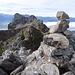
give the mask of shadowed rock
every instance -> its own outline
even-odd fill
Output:
[[[0,70],[0,75],[9,75],[1,69]]]
[[[67,72],[61,75],[75,75],[73,73],[69,71],[70,72]]]

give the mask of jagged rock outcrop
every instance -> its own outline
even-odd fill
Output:
[[[1,50],[5,50],[9,48],[11,48],[13,50],[19,50],[21,46],[22,47],[26,47],[27,49],[31,49],[33,51],[37,49],[38,49],[39,45],[40,47],[40,43],[43,39],[43,35],[42,32],[31,25],[27,25],[29,26],[25,26],[25,27],[13,30],[11,30],[10,29],[11,35],[9,38],[8,33],[4,32],[6,33],[6,37],[4,36],[2,36],[2,40],[4,38],[3,42],[4,41],[6,42],[1,43],[1,44],[0,47],[1,45]],[[14,31],[14,34],[12,34],[12,31]],[[8,36],[8,37],[7,38],[7,36]]]
[[[11,23],[8,24],[8,29],[16,29],[24,27],[28,25],[31,25],[40,30],[43,32],[47,32],[48,31],[48,27],[44,24],[43,23],[41,20],[37,20],[37,18],[33,15],[28,16],[30,17],[26,17],[17,13],[14,15],[14,17]]]
[[[31,23],[29,24],[32,26],[44,33],[47,32],[48,32],[49,28],[44,24],[43,25],[43,21],[41,20],[36,20]]]
[[[20,13],[16,13],[14,16],[14,17],[11,23],[8,24],[8,29],[12,29],[17,28],[15,27],[19,24],[26,24],[28,22],[28,18],[24,17],[25,16],[18,14]]]
[[[38,20],[37,19],[34,15],[30,15],[32,16],[29,16],[28,21],[30,23],[34,21],[34,20]]]

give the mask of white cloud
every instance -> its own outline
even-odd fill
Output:
[[[54,15],[55,17],[56,12],[60,10],[62,10],[66,12],[71,16],[75,16],[74,13],[75,13],[74,8],[75,10],[75,0],[0,0],[0,13],[13,14],[15,14],[17,12],[23,14],[31,14],[43,16],[53,16]]]

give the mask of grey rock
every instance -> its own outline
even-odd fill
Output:
[[[22,73],[22,75],[40,75],[38,74],[43,75],[59,75],[59,71],[57,67],[53,64],[49,63],[44,63],[46,64],[40,64],[42,65],[38,66],[40,68],[36,68],[36,66],[32,66],[32,65],[25,68],[25,69]]]
[[[27,55],[27,57],[30,53],[30,48],[28,51],[25,47],[21,47],[19,51],[19,55],[22,56]]]
[[[8,59],[11,57],[9,56],[13,54],[13,51],[11,51],[8,49],[9,50],[5,50],[2,54],[2,56],[3,60]]]
[[[36,70],[35,66],[31,65],[30,66],[26,66],[26,68],[22,71],[21,75],[38,75]]]
[[[61,75],[75,75],[70,71],[68,72],[67,72]]]
[[[42,35],[41,31],[30,25],[28,26],[26,26],[24,30],[24,34],[25,38],[23,41],[22,46],[28,48],[26,49],[31,49],[32,51],[32,52],[36,50],[37,50],[40,45],[40,43],[43,39],[43,33]]]
[[[21,66],[20,66],[12,72],[11,73],[10,75],[16,75],[20,73],[22,71],[23,71],[24,68],[22,64]]]
[[[68,65],[68,69],[75,74],[75,66],[73,64],[69,63]]]
[[[14,41],[16,41],[18,45],[22,45],[22,41],[21,37],[16,37],[18,38]]]
[[[18,50],[20,48],[17,46],[17,42],[13,42],[12,45],[12,49],[14,50]]]
[[[51,46],[62,49],[69,47],[69,41],[68,40],[64,35],[55,33],[53,34],[45,35],[44,38],[43,42],[48,45]]]
[[[1,69],[0,70],[0,75],[9,75]]]
[[[42,20],[34,20],[34,21],[30,23],[30,25],[43,32],[43,33],[48,32],[49,28],[44,24]]]
[[[34,16],[34,15],[30,15],[32,16],[29,16],[28,21],[29,19],[29,23],[33,22],[33,21],[38,19]]]
[[[19,50],[20,47],[22,47],[22,41],[20,37],[16,37],[18,38],[12,43],[12,48],[15,50]]]
[[[51,54],[53,55],[51,56],[60,56],[65,55],[70,57],[71,56],[74,54],[74,50],[72,46],[67,47],[69,48],[63,49],[53,50]]]
[[[51,54],[52,55],[51,60],[52,62],[57,64],[57,65],[61,67],[65,67],[66,64],[67,66],[70,61],[70,59],[73,59],[71,57],[74,53],[74,48],[73,50],[72,46],[69,47],[65,49],[59,50],[61,49],[55,50],[53,50]],[[73,62],[72,60],[71,62]]]
[[[46,64],[42,64],[40,67],[41,72],[46,74],[47,75],[60,75],[59,72],[58,68],[53,64],[47,63]]]
[[[1,55],[0,57],[0,63],[1,63],[3,58],[2,57]]]
[[[68,13],[67,15],[64,11],[58,11],[56,17],[59,19],[57,20],[65,19],[69,19]]]
[[[11,23],[8,24],[8,29],[15,29],[18,25],[19,24],[23,25],[24,24],[28,23],[28,18],[24,17],[25,16],[18,14],[20,13],[16,13],[14,16],[14,17]]]
[[[26,57],[31,54],[31,49],[27,50],[25,47],[21,47],[19,51],[18,52],[19,56],[24,63],[26,58]]]
[[[7,50],[2,54],[3,59],[1,63],[0,64],[1,67],[8,71],[9,71],[9,72],[14,70],[22,64],[22,62],[20,58],[17,54],[14,54],[14,52]]]
[[[56,24],[57,25],[54,25],[50,28],[49,33],[51,33],[52,34],[57,32],[59,28],[60,27]]]
[[[68,30],[67,30],[63,32],[66,36],[71,36],[73,34],[72,31]]]
[[[67,30],[68,27],[69,29],[69,21],[65,19],[62,19],[58,20],[57,24],[52,26],[49,31],[49,33],[52,33],[50,34],[54,33],[58,33],[63,32]]]
[[[67,20],[59,20],[57,23],[57,24],[59,28],[58,29],[58,33],[61,32],[63,32],[67,30],[68,27],[69,29],[69,21]]]

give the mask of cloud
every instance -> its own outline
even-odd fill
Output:
[[[57,11],[62,10],[70,14],[70,16],[74,16],[75,10],[74,12],[75,6],[74,2],[75,4],[75,0],[0,0],[0,13],[13,14],[15,14],[17,12],[23,14],[31,14],[43,16],[51,16],[55,15]]]

